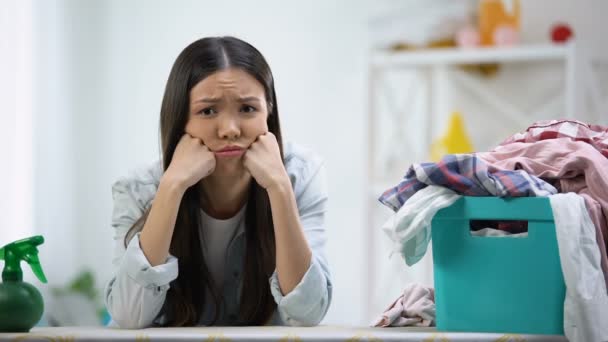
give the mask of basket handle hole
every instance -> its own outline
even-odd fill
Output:
[[[528,221],[516,220],[469,220],[470,235],[478,237],[503,237],[501,236],[510,237],[508,236],[517,237],[526,237],[528,234]]]

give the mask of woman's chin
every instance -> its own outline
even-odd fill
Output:
[[[243,174],[246,170],[243,164],[242,159],[238,158],[240,159],[226,160],[216,161],[216,165],[215,169],[214,174],[223,175],[221,176],[231,175],[238,176]]]

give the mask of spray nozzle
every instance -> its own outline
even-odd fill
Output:
[[[10,243],[1,248],[0,249],[0,260],[5,260],[5,266],[2,275],[3,282],[10,281],[22,281],[22,271],[19,263],[23,260],[29,264],[37,278],[43,283],[47,282],[46,278],[40,264],[37,246],[44,242],[44,237],[37,235]]]

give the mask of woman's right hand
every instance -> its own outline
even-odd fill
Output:
[[[212,173],[216,165],[215,155],[203,143],[201,139],[192,136],[186,132],[181,138],[177,145],[169,166],[163,177],[175,182],[181,187],[184,191]]]

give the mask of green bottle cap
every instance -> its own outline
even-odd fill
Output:
[[[40,264],[37,246],[44,242],[44,237],[37,235],[10,243],[1,248],[0,249],[0,260],[5,260],[5,266],[2,275],[2,282],[13,281],[22,281],[22,271],[20,263],[23,259],[30,265],[37,278],[43,283],[47,282],[46,278]]]

